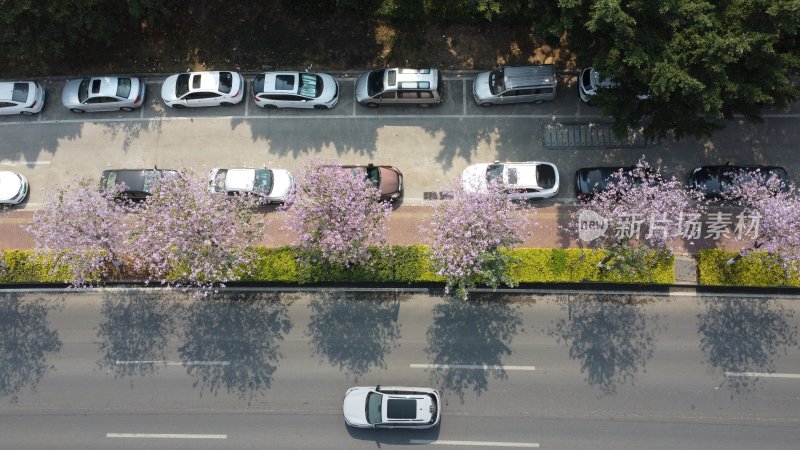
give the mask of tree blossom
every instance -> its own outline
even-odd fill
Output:
[[[499,183],[490,183],[485,190],[465,191],[460,183],[455,183],[445,189],[446,199],[437,204],[431,221],[420,229],[431,239],[432,257],[437,273],[447,279],[448,290],[454,290],[457,296],[466,299],[468,289],[480,282],[494,288],[502,283],[514,287],[515,281],[508,275],[508,266],[513,260],[501,250],[522,242],[521,238],[527,219],[518,205],[509,200],[507,194]]]
[[[307,164],[297,181],[297,189],[287,200],[283,210],[288,220],[286,228],[299,233],[297,247],[313,260],[347,267],[355,264],[368,263],[370,256],[368,250],[370,244],[381,244],[385,243],[386,224],[392,209],[390,203],[381,201],[379,190],[362,175],[343,168],[339,165],[315,160]]]
[[[245,195],[227,196],[210,192],[206,180],[190,170],[183,169],[175,176],[164,176],[151,194],[136,210],[137,217],[131,233],[131,251],[134,269],[145,275],[149,281],[157,280],[163,283],[186,283],[201,286],[238,279],[240,270],[251,262],[253,254],[246,249],[260,231],[260,225],[253,220],[252,212],[258,200],[254,197]]]
[[[33,234],[38,252],[43,255],[48,254],[55,255],[58,265],[65,265],[69,268],[73,285],[79,286],[108,277],[110,273],[122,263],[126,247],[128,225],[123,216],[131,208],[128,203],[114,200],[123,187],[115,186],[100,190],[97,184],[87,179],[73,180],[73,181],[51,193],[43,209],[34,214],[32,225],[27,229]]]

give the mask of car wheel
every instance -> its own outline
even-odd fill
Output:
[[[185,105],[179,104],[176,104],[172,105],[172,108],[179,109],[184,109],[185,107]]]
[[[379,105],[376,103],[366,103],[366,106],[369,108],[377,108]]]
[[[77,108],[71,108],[70,110],[75,113],[84,113],[85,111],[81,109]]]
[[[494,104],[487,102],[483,102],[485,103],[481,103],[480,106],[485,107],[489,107],[493,105]]]
[[[227,102],[222,102],[221,101],[220,106],[228,107],[233,106],[233,103]]]
[[[277,106],[272,104],[265,104],[263,107],[266,109],[273,110],[277,109]]]
[[[328,107],[324,105],[314,105],[314,109],[320,110],[324,110],[328,109]]]
[[[130,107],[121,107],[120,110],[126,112],[132,112],[134,109]]]
[[[33,116],[35,113],[28,111],[22,111],[21,114],[27,116]]]

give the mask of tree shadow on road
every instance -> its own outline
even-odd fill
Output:
[[[496,294],[486,296],[476,293],[467,301],[450,297],[442,303],[436,305],[433,310],[434,320],[427,332],[427,341],[428,345],[426,349],[432,364],[443,365],[500,366],[493,370],[436,367],[430,373],[433,383],[444,391],[451,391],[457,394],[463,404],[465,391],[471,390],[478,396],[487,390],[490,376],[498,380],[507,380],[507,373],[502,367],[502,358],[513,353],[509,347],[515,335],[522,330],[523,323],[515,306],[497,298]]]
[[[405,297],[392,293],[384,293],[368,292],[355,294],[335,292],[321,292],[315,294],[309,305],[311,316],[306,334],[310,339],[314,354],[322,361],[327,360],[332,366],[337,366],[356,381],[373,369],[386,369],[385,356],[398,346],[397,342],[401,335],[401,327],[397,320],[400,302]]]
[[[598,387],[604,396],[616,394],[618,385],[630,383],[632,386],[640,369],[644,372],[646,362],[654,355],[656,331],[662,331],[657,315],[647,315],[640,304],[633,304],[630,296],[612,297],[592,294],[582,294],[567,301],[568,318],[555,321],[548,330],[549,335],[555,337],[557,342],[567,346],[570,358],[580,360],[581,372],[585,374],[588,385]]]
[[[232,295],[210,297],[188,304],[183,332],[184,344],[177,349],[189,375],[195,378],[193,386],[200,388],[200,396],[206,391],[216,396],[220,391],[237,394],[241,398],[250,401],[258,395],[263,395],[271,386],[272,378],[283,355],[279,351],[279,343],[292,328],[292,323],[288,315],[288,307],[291,302],[284,300],[276,293],[243,293]]]
[[[48,317],[49,311],[61,308],[61,302],[50,302],[43,299],[11,293],[0,294],[0,396],[8,397],[12,403],[18,402],[21,392],[27,388],[34,394],[39,381],[55,367],[47,362],[47,358],[61,351],[62,344],[57,331],[51,329]]]
[[[115,378],[154,376],[167,358],[167,346],[170,339],[176,335],[177,327],[180,323],[180,304],[163,294],[149,293],[133,295],[116,293],[112,291],[104,292],[101,312],[104,318],[97,330],[98,345],[102,356],[97,364],[102,369],[113,371]]]
[[[748,394],[759,387],[759,377],[727,376],[727,372],[746,372],[769,373],[775,371],[775,357],[782,353],[785,355],[790,348],[797,345],[797,326],[790,323],[795,313],[770,299],[717,298],[706,301],[706,313],[697,315],[700,338],[700,347],[706,356],[706,363],[711,367],[721,372],[724,378],[722,384],[730,391],[731,397]]]

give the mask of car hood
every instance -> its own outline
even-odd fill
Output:
[[[10,172],[0,172],[0,200],[6,201],[15,198],[20,192],[24,184],[21,178],[16,173]]]
[[[272,169],[273,177],[273,185],[272,190],[269,196],[277,198],[284,198],[288,196],[294,188],[294,179],[288,170],[282,169]]]
[[[354,388],[347,392],[343,401],[343,413],[347,422],[351,424],[364,426],[369,425],[366,416],[366,398],[370,391],[370,388]]]
[[[489,164],[476,164],[466,168],[462,174],[462,186],[465,192],[481,192],[487,190],[487,185],[486,172]]]
[[[356,81],[355,86],[355,92],[356,100],[360,102],[361,101],[369,97],[368,90],[368,79],[370,72],[365,72],[360,74]]]
[[[476,75],[473,84],[473,94],[476,100],[478,101],[489,98],[493,98],[494,96],[491,92],[489,84],[489,80],[490,72],[483,72]]]
[[[402,175],[400,175],[397,171],[384,167],[380,167],[380,183],[379,190],[382,196],[391,195],[400,191]]]
[[[76,106],[80,104],[78,96],[79,88],[82,80],[79,79],[75,80],[69,80],[65,85],[62,91],[62,103],[65,107],[69,107]]]
[[[338,94],[338,85],[336,80],[331,76],[327,74],[317,74],[322,78],[323,84],[323,90],[318,99],[319,102],[327,103],[333,100]]]
[[[177,73],[176,75],[172,75],[166,78],[163,83],[161,89],[161,96],[164,101],[172,101],[177,100],[176,93],[176,84],[178,77]]]

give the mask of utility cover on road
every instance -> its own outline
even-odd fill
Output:
[[[610,123],[583,122],[585,123],[549,123],[544,125],[544,147],[549,148],[628,148],[647,147],[647,142],[640,131],[631,131],[626,139],[617,139],[612,132]]]

